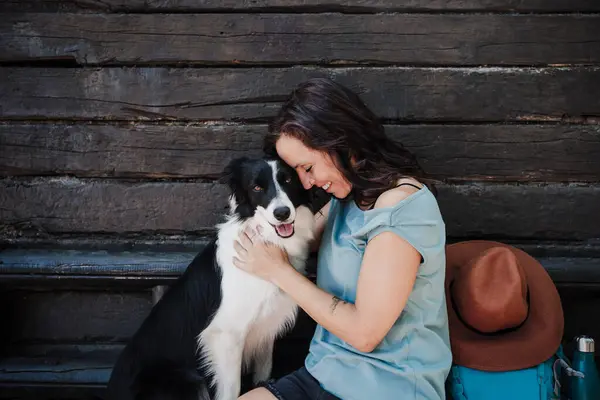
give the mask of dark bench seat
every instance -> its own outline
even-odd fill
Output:
[[[124,344],[150,310],[160,288],[173,282],[182,272],[204,243],[192,244],[139,246],[134,249],[111,248],[107,250],[83,246],[70,246],[62,248],[26,247],[7,248],[0,252],[1,303],[3,310],[3,343],[8,343],[0,360],[0,392],[3,398],[30,395],[34,398],[100,398],[114,362]],[[559,288],[566,314],[565,343],[576,334],[585,333],[600,337],[600,324],[589,315],[600,307],[600,257],[593,257],[594,252],[584,248],[564,254],[559,246],[539,248],[522,246],[532,252],[545,255],[537,257],[547,269]],[[306,314],[301,313],[296,327],[287,335],[278,341],[276,348],[274,374],[280,375],[301,366],[315,324]]]

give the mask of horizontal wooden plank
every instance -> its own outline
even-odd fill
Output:
[[[75,260],[81,260],[83,266],[89,254],[131,255],[138,254],[159,255],[159,266],[164,262],[171,263],[174,259],[170,257],[163,259],[161,254],[171,254],[178,257],[196,253],[205,247],[213,237],[212,233],[208,235],[199,236],[189,235],[163,235],[154,233],[150,235],[121,236],[95,234],[73,235],[66,234],[31,237],[23,237],[0,241],[0,258],[12,252],[25,252],[33,250],[47,253],[43,257],[50,266],[54,263],[59,264],[62,256],[49,256],[54,253],[73,256]],[[580,241],[548,240],[530,241],[508,240],[504,242],[520,248],[536,257],[557,259],[573,257],[580,260],[587,259],[600,259],[600,240]],[[454,243],[457,239],[450,238],[447,243]],[[172,265],[177,265],[180,261],[174,261]]]
[[[182,274],[201,248],[195,251],[181,252],[139,251],[108,252],[95,250],[47,249],[11,249],[0,251],[0,275],[5,286],[22,276],[30,276],[29,285],[40,285],[46,280],[48,287],[55,287],[48,279],[53,277],[72,278],[72,282],[78,281],[80,289],[88,286],[88,277],[102,278],[106,289],[120,287],[124,278],[145,278],[149,289],[157,284],[152,278],[162,279],[161,284],[169,284]],[[540,256],[530,252],[546,269],[556,284],[592,284],[600,288],[600,257],[578,257],[573,254],[565,254],[561,256]],[[517,247],[522,248],[520,244],[513,244]],[[311,263],[317,260],[311,258]]]
[[[47,180],[36,180],[25,184],[10,180],[3,181],[0,185],[0,219],[4,224],[31,225],[49,232],[128,232],[151,231],[196,232],[209,229],[220,220],[227,207],[227,191],[224,185],[208,183],[136,183],[88,182],[66,178]]]
[[[579,284],[586,285],[595,285],[600,289],[600,258],[555,257],[549,257],[545,258],[539,257],[537,258],[548,271],[555,283],[560,284],[570,284],[575,285]]]
[[[380,63],[446,65],[514,65],[589,64],[600,62],[600,14],[551,15],[477,14],[424,15],[398,14],[359,15],[329,14],[193,14],[129,14],[113,15],[91,14],[61,14],[59,19],[52,13],[8,14],[0,22],[0,61],[73,59],[80,65],[94,64],[193,63],[208,64],[323,63]]]
[[[548,68],[416,68],[402,67],[380,68],[363,67],[329,68],[296,67],[288,68],[205,68],[197,69],[175,68],[68,68],[11,68],[1,69],[4,79],[0,79],[0,115],[5,119],[19,118],[130,119],[239,120],[263,120],[274,116],[290,91],[300,83],[312,77],[329,77],[361,93],[365,102],[382,118],[406,121],[561,121],[566,117],[572,119],[599,118],[600,109],[600,67]]]
[[[97,343],[87,345],[83,344],[71,345],[39,345],[11,346],[0,360],[0,399],[24,399],[28,398],[72,400],[85,399],[104,399],[106,384],[116,359],[124,344],[111,344],[105,345]]]
[[[33,353],[28,347],[11,350],[20,352],[14,356],[3,358],[0,362],[0,383],[16,383],[25,384],[29,383],[48,384],[105,385],[110,377],[113,366],[124,345],[102,346],[80,346],[82,351],[64,350],[60,349],[65,346],[48,346]]]
[[[459,236],[474,237],[521,238],[584,239],[600,238],[600,213],[595,212],[600,204],[600,186],[570,185],[527,185],[470,184],[466,185],[439,186],[440,207],[444,216],[449,236]]]
[[[391,136],[399,140],[418,157],[425,171],[437,179],[448,180],[504,180],[529,182],[536,181],[554,182],[561,181],[581,181],[600,182],[600,163],[597,158],[600,153],[600,126],[594,125],[452,125],[416,125],[390,126],[388,130]]]
[[[0,176],[69,174],[80,177],[145,177],[214,178],[219,176],[225,166],[232,158],[244,155],[254,156],[261,153],[262,139],[267,130],[267,125],[163,125],[143,124],[123,125],[61,124],[0,124]],[[390,136],[400,141],[418,156],[424,169],[435,178],[447,180],[574,181],[600,181],[600,126],[588,125],[387,125],[386,130]]]
[[[3,342],[14,344],[31,342],[62,343],[69,342],[100,341],[106,342],[126,340],[132,335],[150,310],[152,303],[151,292],[145,291],[123,293],[117,292],[109,292],[105,289],[96,291],[61,291],[3,290],[1,294],[5,330],[2,334]]]
[[[409,0],[400,2],[396,0],[329,0],[325,2],[318,0],[165,0],[158,1],[137,0],[5,0],[0,3],[0,11],[29,11],[33,10],[56,11],[114,11],[157,12],[175,11],[180,12],[205,11],[266,11],[273,10],[289,12],[300,11],[324,12],[329,11],[354,12],[358,13],[396,11],[496,11],[553,12],[600,11],[600,6],[596,0],[452,0]]]
[[[93,181],[70,179],[38,179],[31,181],[5,179],[0,182],[0,219],[3,225],[15,226],[19,229],[54,233],[67,232],[96,233],[166,232],[175,233],[209,231],[225,212],[227,191],[222,185],[209,183],[160,182],[136,183]],[[537,185],[474,183],[459,185],[438,185],[439,200],[449,237],[479,237],[574,240],[600,238],[600,214],[597,210],[600,199],[600,185],[557,184]]]
[[[7,249],[0,252],[0,275],[22,274],[33,275],[42,275],[85,276],[90,275],[105,276],[178,276],[184,271],[195,256],[203,248],[199,248],[195,251],[122,251],[118,252],[112,251],[63,249],[59,250],[35,249]]]
[[[153,125],[147,124],[121,125],[57,124],[2,124],[0,128],[0,175],[29,175],[70,174],[78,176],[161,177],[214,178],[221,174],[225,165],[233,158],[243,155],[258,155],[262,153],[262,139],[267,130],[267,125]]]

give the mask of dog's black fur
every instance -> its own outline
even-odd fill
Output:
[[[219,283],[221,274],[214,258],[217,243],[213,240],[193,260],[182,275],[169,289],[155,306],[123,351],[114,367],[108,386],[106,400],[199,400],[198,392],[203,386],[210,393],[210,386],[205,374],[198,362],[197,345],[197,336],[210,322],[211,316],[215,313],[221,302],[221,293]]]

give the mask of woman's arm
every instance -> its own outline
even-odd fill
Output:
[[[421,255],[407,242],[391,232],[383,232],[371,240],[366,248],[359,277],[355,304],[345,302],[319,288],[313,283],[295,270],[286,265],[274,269],[271,280],[290,296],[319,324],[332,333],[362,352],[370,352],[380,343],[401,313],[415,282],[417,269],[421,260]]]

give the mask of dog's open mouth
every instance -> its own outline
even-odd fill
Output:
[[[291,237],[294,233],[294,224],[292,223],[287,223],[289,224],[285,224],[273,225],[277,234],[281,237],[283,238],[287,238]]]

